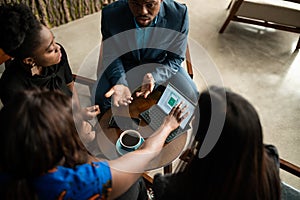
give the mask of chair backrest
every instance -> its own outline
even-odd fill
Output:
[[[193,79],[193,75],[194,77],[192,62],[190,52],[189,46],[187,43],[186,56],[185,60],[186,62],[186,68],[187,72],[192,79]]]

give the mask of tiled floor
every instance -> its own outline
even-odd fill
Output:
[[[195,80],[200,90],[204,88],[209,84],[222,84],[243,95],[253,104],[258,111],[262,122],[265,142],[276,145],[281,157],[300,166],[300,122],[300,52],[293,52],[300,35],[292,33],[232,22],[222,35],[218,32],[227,14],[225,9],[229,1],[212,0],[208,1],[202,0],[184,0],[189,9],[190,21],[190,27],[189,40],[195,73]],[[53,29],[56,39],[64,45],[68,53],[70,62],[74,72],[95,78],[95,70],[99,51],[100,37],[100,13],[96,13],[65,25]],[[282,172],[282,179],[295,187],[300,189],[300,181]]]

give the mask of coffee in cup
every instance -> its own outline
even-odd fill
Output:
[[[142,137],[138,131],[134,130],[125,130],[120,136],[119,141],[120,139],[121,148],[127,151],[133,151],[139,148],[144,141],[143,137]]]

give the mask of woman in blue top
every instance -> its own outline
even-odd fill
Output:
[[[1,156],[0,173],[0,199],[96,199],[114,199],[129,189],[138,179],[151,160],[159,154],[169,133],[176,128],[185,117],[182,113],[181,105],[176,106],[165,119],[163,124],[152,136],[148,138],[140,149],[129,153],[115,160],[107,161],[100,161],[90,156],[82,144],[77,133],[73,117],[77,117],[76,110],[72,112],[71,99],[64,94],[58,91],[53,91],[36,89],[34,90],[26,90],[20,93],[0,111],[1,131],[0,152]]]

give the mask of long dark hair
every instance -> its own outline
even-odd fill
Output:
[[[155,176],[153,189],[156,198],[164,200],[173,199],[183,199],[232,200],[238,200],[242,199],[247,200],[280,200],[280,187],[279,168],[276,161],[278,155],[271,156],[272,153],[264,148],[262,130],[261,124],[257,113],[252,105],[245,99],[241,96],[237,94],[218,87],[211,87],[206,91],[202,92],[198,101],[200,114],[196,113],[194,120],[199,123],[196,135],[196,138],[200,143],[198,151],[184,171],[168,176],[163,177]],[[216,127],[220,126],[220,122],[223,126],[220,136],[216,143],[210,152],[205,157],[201,152],[202,144],[206,141],[207,133],[216,135]],[[225,116],[225,122],[221,121],[219,116]]]
[[[13,101],[8,104],[0,111],[1,131],[0,153],[1,155],[1,171],[7,175],[6,187],[2,186],[1,193],[8,199],[34,199],[35,194],[29,180],[45,173],[59,165],[70,167],[87,162],[87,152],[79,138],[74,122],[72,112],[71,99],[58,91],[52,91],[35,89],[19,93]]]
[[[34,51],[40,44],[40,32],[42,29],[42,25],[37,19],[32,12],[29,7],[24,4],[11,3],[13,4],[8,4],[0,5],[0,46],[4,51],[7,54],[13,57],[21,60],[27,57],[33,56]]]
[[[200,116],[200,122],[197,134],[200,141],[203,141],[208,129],[211,117],[211,102],[219,102],[219,104],[226,102],[226,110],[218,110],[226,114],[224,125],[221,135],[216,144],[209,154],[205,157],[201,159],[197,157],[192,162],[186,173],[190,177],[194,177],[192,182],[198,187],[197,192],[204,199],[226,199],[230,200],[247,199],[251,200],[256,199],[273,200],[280,199],[280,185],[279,170],[273,160],[269,158],[264,148],[262,129],[259,117],[254,107],[245,99],[241,96],[235,93],[229,91],[225,91],[225,95],[226,99],[222,98],[221,92],[224,92],[224,89],[216,87],[211,87],[210,90],[202,93],[199,100]]]

